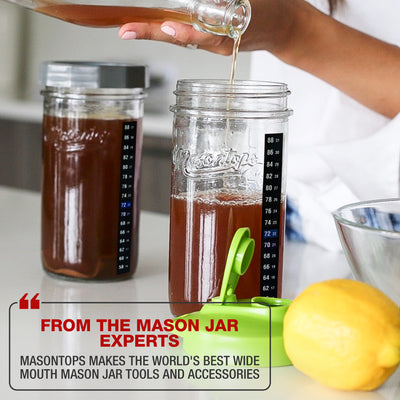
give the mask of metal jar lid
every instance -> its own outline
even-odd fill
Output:
[[[137,65],[121,63],[83,62],[70,62],[56,61],[54,62],[43,62],[40,66],[40,74],[39,81],[42,86],[51,87],[74,88],[104,89],[111,88],[122,89],[145,88],[149,88],[149,76],[147,67]]]

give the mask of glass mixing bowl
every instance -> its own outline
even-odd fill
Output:
[[[379,200],[367,201],[346,205],[333,212],[333,215],[345,255],[356,278],[372,285],[379,289],[400,305],[400,199],[383,199]]]

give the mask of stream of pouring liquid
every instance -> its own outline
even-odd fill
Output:
[[[232,36],[234,41],[233,45],[232,60],[231,65],[230,78],[229,83],[232,89],[234,82],[236,68],[237,57],[238,53],[241,39],[241,32],[239,29],[235,29]],[[226,123],[225,143],[228,148],[230,133],[230,119],[228,116]],[[231,107],[231,99],[232,97],[228,95],[227,98],[227,111],[229,111]]]
[[[233,45],[232,60],[230,76],[230,85],[233,85],[235,76],[236,68],[237,57],[241,40],[241,32],[238,28],[234,30],[233,39],[234,41]]]

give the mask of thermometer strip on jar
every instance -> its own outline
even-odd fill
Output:
[[[136,136],[137,124],[136,121],[124,122],[122,134],[121,155],[120,195],[119,212],[118,236],[117,274],[127,273],[130,268],[130,256],[131,252],[133,211],[134,189],[135,158],[136,148]]]
[[[280,243],[282,247],[281,215],[282,200],[281,195],[282,161],[283,157],[283,133],[274,133],[272,134],[265,134],[264,161],[263,190],[262,217],[262,226],[260,272],[260,295],[266,297],[278,297],[278,286],[279,274],[281,270],[280,265]]]

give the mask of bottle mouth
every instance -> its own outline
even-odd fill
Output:
[[[230,20],[229,22],[230,30],[228,34],[229,37],[236,38],[237,36],[237,31],[239,31],[243,34],[246,30],[250,22],[251,18],[251,8],[250,4],[248,0],[241,0],[237,2],[233,2],[231,7],[232,9],[230,12],[228,11],[226,15]]]
[[[244,33],[248,26],[251,18],[251,7],[248,0],[209,0],[192,3],[196,6],[191,11],[193,25],[198,31],[226,36],[236,39],[239,35],[239,33]],[[210,2],[214,4],[210,7]]]

